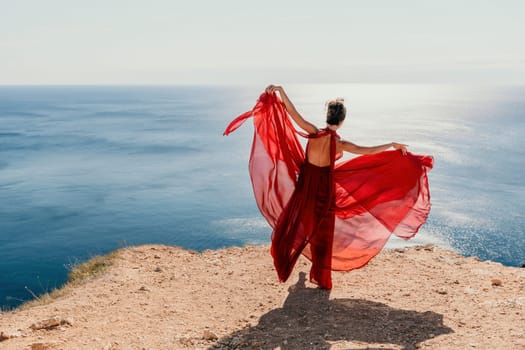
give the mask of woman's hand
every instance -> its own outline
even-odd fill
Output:
[[[409,146],[405,144],[403,144],[392,142],[391,144],[393,148],[397,150],[401,150],[403,155],[406,155],[407,153],[407,149],[405,148]]]
[[[317,127],[303,118],[297,110],[281,86],[270,85],[264,90],[268,94],[272,94],[278,91],[285,107],[286,111],[298,126],[304,130],[309,134],[316,134],[318,131]]]
[[[266,93],[270,94],[271,93],[275,93],[273,92],[277,91],[281,92],[283,90],[281,86],[269,85],[265,90]]]

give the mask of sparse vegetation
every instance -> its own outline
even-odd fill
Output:
[[[113,262],[113,260],[117,255],[120,249],[105,255],[101,255],[94,256],[88,260],[83,262],[70,264],[65,266],[70,270],[68,274],[68,281],[62,287],[57,288],[38,296],[30,290],[28,290],[34,297],[34,299],[24,303],[19,306],[18,309],[22,310],[39,305],[45,305],[51,302],[57,298],[66,294],[70,291],[71,288],[76,286],[87,280],[92,278],[98,275],[107,269]]]
[[[112,261],[115,256],[117,251],[101,256],[95,256],[88,260],[82,263],[78,264],[72,266],[68,275],[68,283],[73,283],[77,284],[102,272],[109,266],[112,264]]]

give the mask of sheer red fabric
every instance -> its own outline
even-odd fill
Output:
[[[386,151],[375,154],[359,156],[336,164],[335,141],[338,135],[326,128],[315,135],[306,135],[295,130],[281,100],[274,94],[263,93],[252,110],[241,115],[231,122],[224,132],[226,136],[239,127],[247,118],[254,116],[254,137],[249,164],[249,170],[257,204],[262,214],[273,229],[271,252],[280,281],[287,280],[300,254],[313,261],[309,280],[327,289],[332,287],[331,270],[346,271],[362,267],[381,250],[392,233],[404,239],[412,238],[427,219],[431,205],[427,173],[433,168],[433,157],[408,153],[404,155],[399,151]],[[308,137],[319,137],[331,134],[331,166],[318,167],[308,162],[297,134]]]

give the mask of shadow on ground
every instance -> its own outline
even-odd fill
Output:
[[[420,312],[393,308],[385,304],[361,299],[329,299],[330,292],[325,290],[305,287],[305,274],[301,273],[298,282],[289,288],[289,294],[282,307],[271,311],[263,315],[256,326],[243,329],[221,339],[209,349],[274,349],[278,347],[282,350],[311,349],[330,349],[330,342],[339,341],[357,341],[369,344],[368,350],[378,346],[382,349],[388,349],[387,344],[400,346],[404,349],[417,349],[420,343],[439,335],[453,332],[453,330],[443,325],[443,316],[432,311]]]

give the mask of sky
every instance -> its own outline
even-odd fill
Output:
[[[45,0],[0,0],[0,85],[21,84],[238,84],[285,83],[450,83],[523,84],[525,80],[525,2],[508,0],[494,1],[453,0],[341,1],[303,1],[195,0],[191,1],[169,0]]]

